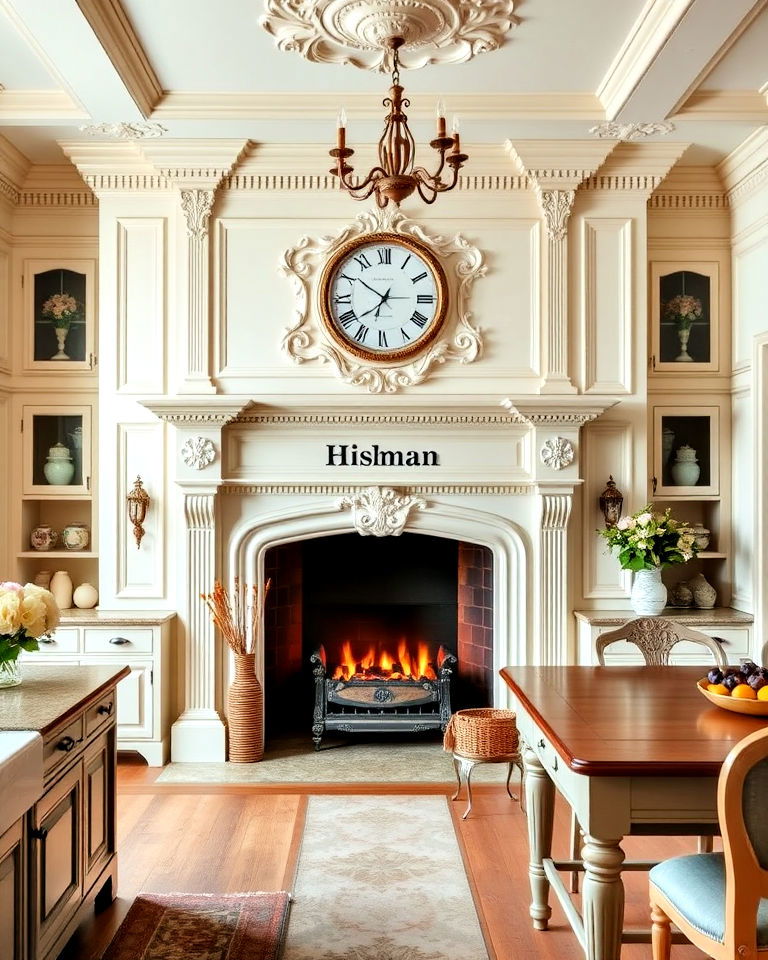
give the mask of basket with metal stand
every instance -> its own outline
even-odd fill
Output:
[[[461,791],[462,774],[466,780],[468,805],[461,819],[466,819],[472,807],[471,776],[475,765],[485,763],[507,763],[509,767],[506,783],[507,792],[512,799],[518,799],[510,790],[509,785],[514,765],[520,769],[522,784],[523,768],[515,713],[509,710],[492,708],[476,708],[457,711],[451,717],[444,736],[444,751],[451,752],[458,785],[452,800],[457,799]]]

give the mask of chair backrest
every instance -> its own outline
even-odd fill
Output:
[[[760,898],[768,897],[768,820],[766,816],[765,799],[768,788],[768,728],[763,728],[743,739],[730,751],[722,767],[718,784],[718,814],[722,835],[726,875],[725,944],[731,946],[733,956],[757,957],[756,944],[757,912]]]
[[[599,665],[605,665],[604,650],[610,644],[620,640],[625,640],[634,644],[640,649],[647,665],[668,665],[672,648],[683,639],[706,647],[711,651],[718,666],[724,669],[729,663],[720,643],[713,638],[668,619],[659,617],[644,617],[631,620],[616,629],[599,635],[596,640],[596,653]]]

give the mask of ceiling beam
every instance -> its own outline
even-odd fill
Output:
[[[130,87],[108,55],[119,47],[122,54],[122,68],[128,74],[126,65],[131,41],[124,32],[117,41],[118,26],[112,0],[104,4],[103,19],[109,22],[113,32],[111,39],[104,41],[113,49],[107,50],[76,0],[56,0],[54,15],[50,0],[0,0],[0,5],[22,37],[65,91],[82,106],[88,117],[98,121],[125,121],[145,119],[146,115],[138,100],[144,101],[150,96],[147,77],[141,85],[136,78],[143,72],[138,64],[127,80],[138,85]]]
[[[597,91],[609,119],[642,121],[663,119],[675,114],[753,20],[768,4],[767,0],[666,0],[649,0]]]

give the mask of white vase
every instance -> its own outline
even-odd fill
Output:
[[[644,616],[658,616],[667,604],[667,590],[661,579],[661,568],[653,569],[646,569],[635,572],[631,593],[631,606],[635,613]]]
[[[65,342],[68,334],[68,328],[55,327],[54,330],[57,342],[58,352],[50,358],[53,360],[69,360],[70,358],[64,351]]]
[[[690,334],[690,327],[678,327],[677,333],[681,348],[681,352],[675,359],[676,362],[693,362],[693,358],[689,354],[687,350]]]
[[[73,589],[73,583],[67,571],[56,571],[51,579],[50,590],[60,610],[70,609],[72,607]]]
[[[677,449],[675,462],[671,466],[671,473],[674,485],[683,486],[696,486],[700,475],[700,467],[697,461],[696,450],[687,445],[683,445]]]

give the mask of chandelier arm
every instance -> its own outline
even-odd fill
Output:
[[[438,192],[435,186],[431,183],[423,181],[417,178],[417,190],[421,198],[425,203],[430,204],[434,203],[437,197]],[[424,190],[430,190],[429,196]]]
[[[371,189],[360,199],[364,199],[368,196],[375,185],[375,181],[381,177],[386,175],[385,171],[380,167],[374,167],[363,181],[355,183],[348,179],[346,175],[339,174],[340,182],[349,192],[362,190],[370,185]]]

